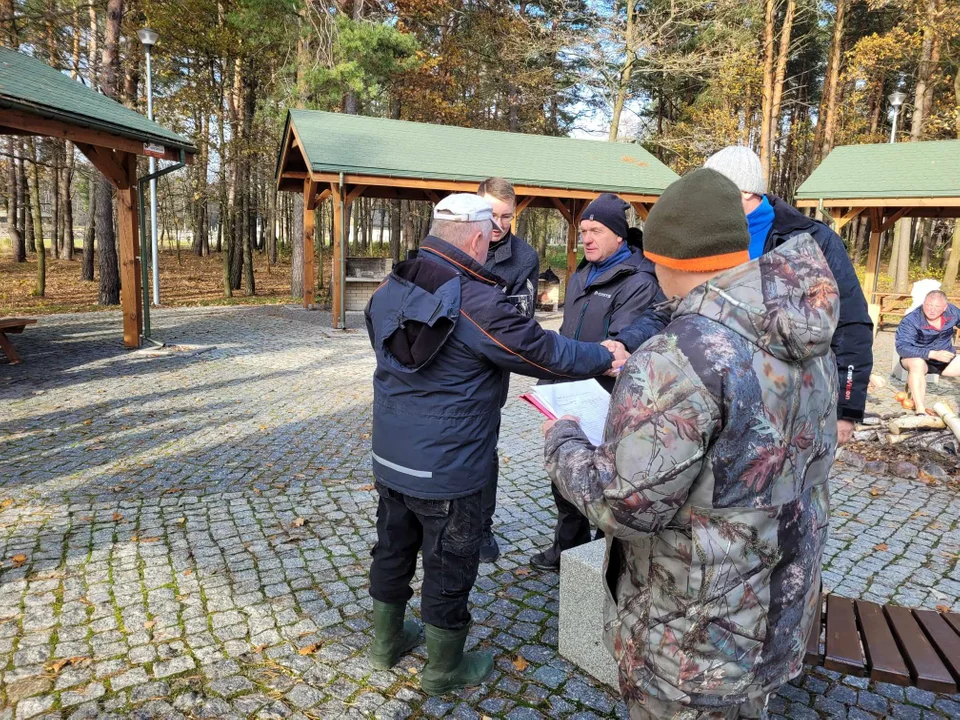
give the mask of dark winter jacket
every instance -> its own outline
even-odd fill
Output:
[[[938,330],[931,325],[924,314],[922,306],[913,310],[902,319],[897,330],[895,343],[897,352],[900,358],[917,358],[928,359],[929,352],[943,350],[956,353],[953,342],[955,328],[960,322],[960,309],[949,303],[943,316],[943,327]]]
[[[539,257],[535,249],[526,242],[509,231],[506,236],[495,245],[491,245],[484,267],[503,280],[506,294],[517,307],[528,317],[534,316],[539,274]]]
[[[543,329],[535,321],[520,314],[501,291],[501,280],[454,246],[430,236],[422,244],[417,259],[398,264],[370,300],[365,313],[368,333],[376,355],[372,444],[373,466],[377,479],[398,492],[425,499],[451,499],[477,493],[497,472],[496,448],[501,406],[506,402],[509,371],[541,378],[579,379],[596,376],[611,367],[612,353],[597,344],[575,342]]]
[[[565,293],[564,312],[560,333],[565,337],[581,341],[598,342],[608,339],[619,339],[619,334],[638,319],[645,310],[666,300],[656,278],[653,265],[638,248],[632,246],[630,258],[598,276],[589,287],[585,287],[591,264],[583,260],[572,277]],[[663,329],[669,317],[666,313],[653,315],[653,333]],[[597,380],[608,390],[612,389],[615,379],[603,377]]]
[[[863,418],[870,375],[873,365],[873,323],[868,313],[867,302],[842,239],[824,223],[809,218],[778,197],[768,194],[767,198],[774,209],[775,217],[764,251],[769,252],[801,234],[808,233],[814,238],[824,255],[839,289],[840,314],[831,347],[837,359],[839,383],[838,418],[859,421]]]
[[[859,420],[863,417],[870,374],[873,366],[873,325],[868,313],[866,300],[844,245],[840,237],[823,223],[807,217],[778,197],[767,194],[767,198],[774,210],[774,220],[764,250],[765,254],[804,233],[812,236],[822,251],[839,288],[840,314],[832,345],[832,349],[837,359],[839,384],[838,419]],[[648,312],[617,338],[632,352],[659,330],[652,312]]]

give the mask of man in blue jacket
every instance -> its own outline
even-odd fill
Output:
[[[901,365],[908,371],[907,386],[918,414],[926,414],[925,404],[926,376],[930,371],[947,377],[960,377],[960,365],[953,342],[954,332],[960,320],[960,309],[948,302],[947,297],[942,291],[934,290],[926,295],[923,305],[908,313],[898,325],[895,344]]]
[[[377,357],[374,385],[372,463],[379,499],[376,542],[370,574],[375,638],[369,652],[372,665],[386,670],[419,642],[420,627],[404,617],[420,550],[423,555],[421,614],[425,623],[428,661],[420,679],[427,694],[441,694],[481,683],[494,667],[491,653],[463,653],[471,618],[467,601],[478,572],[482,525],[481,494],[497,469],[497,435],[510,371],[541,378],[588,378],[618,367],[626,358],[599,344],[573,341],[543,330],[534,320],[521,314],[503,293],[501,280],[483,267],[493,229],[492,206],[477,195],[454,194],[436,204],[431,232],[421,245],[418,258],[398,264],[370,300],[366,310],[367,330]]]

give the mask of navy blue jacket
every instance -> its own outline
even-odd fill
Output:
[[[908,313],[901,321],[897,330],[895,344],[898,355],[902,358],[918,358],[927,359],[931,351],[945,350],[952,353],[956,352],[953,342],[954,330],[960,322],[960,309],[949,303],[943,316],[944,320],[943,327],[939,330],[930,325],[921,306]]]
[[[525,300],[525,314],[529,317],[534,317],[539,275],[539,256],[536,250],[525,241],[509,231],[506,236],[495,246],[491,245],[484,267],[503,280],[507,296],[514,296],[514,304],[520,307]]]
[[[399,263],[372,297],[365,312],[368,333],[376,355],[372,444],[374,475],[387,486],[406,495],[428,499],[451,499],[479,492],[497,473],[496,449],[501,406],[506,402],[509,371],[540,378],[580,379],[596,376],[611,367],[613,355],[599,344],[572,341],[542,329],[537,322],[520,314],[501,290],[502,280],[454,246],[428,235],[416,259]]]
[[[840,316],[831,347],[837,359],[839,380],[838,419],[861,420],[864,414],[869,379],[873,364],[873,323],[868,314],[867,303],[842,239],[825,224],[807,217],[778,197],[767,194],[767,198],[774,210],[774,219],[763,251],[767,253],[799,235],[806,233],[812,236],[822,251],[839,289]],[[629,328],[619,334],[618,338],[631,353],[659,330],[655,313],[663,311],[654,309],[647,312]]]

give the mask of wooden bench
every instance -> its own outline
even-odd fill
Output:
[[[956,693],[960,679],[960,614],[877,604],[828,594],[821,595],[814,627],[807,644],[805,662],[839,672],[903,686],[914,686],[924,690],[951,694]]]
[[[18,364],[21,360],[7,334],[21,334],[26,326],[37,323],[37,319],[15,318],[0,318],[0,348],[6,356],[10,364]]]

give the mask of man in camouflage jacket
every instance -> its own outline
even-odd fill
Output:
[[[663,290],[677,303],[670,324],[629,358],[613,392],[602,446],[593,447],[572,418],[546,425],[545,453],[551,478],[564,496],[607,533],[605,641],[618,661],[621,687],[635,720],[763,717],[767,696],[801,671],[805,643],[812,626],[829,519],[828,475],[837,443],[837,368],[830,346],[838,315],[838,290],[821,251],[810,236],[801,236],[744,265],[749,238],[736,187],[713,170],[701,169],[677,181],[658,201],[647,222],[645,252],[655,262]]]

